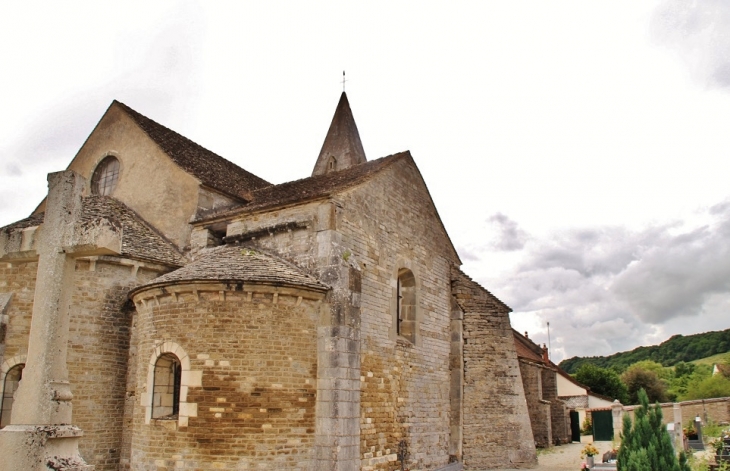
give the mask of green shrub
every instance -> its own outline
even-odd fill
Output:
[[[617,462],[617,471],[691,471],[684,452],[680,453],[679,461],[673,449],[671,438],[662,421],[662,411],[658,404],[650,408],[648,397],[645,391],[642,389],[638,391],[639,407],[635,409],[635,420],[633,424],[629,415],[624,415],[623,422],[622,443],[618,453]]]

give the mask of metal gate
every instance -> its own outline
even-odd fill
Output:
[[[609,410],[605,411],[592,411],[593,437],[594,441],[611,441],[614,437],[613,422],[612,411]]]
[[[580,430],[579,413],[576,411],[570,411],[571,438],[572,442],[580,442],[581,438]]]

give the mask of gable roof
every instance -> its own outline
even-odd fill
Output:
[[[280,286],[302,287],[321,292],[327,291],[329,287],[289,262],[260,250],[234,245],[224,245],[208,249],[204,249],[195,261],[179,269],[161,276],[135,289],[130,294],[130,298],[135,292],[155,287],[188,282],[252,282]]]
[[[304,203],[329,196],[337,192],[351,188],[367,180],[371,177],[394,163],[407,159],[412,160],[410,152],[406,151],[357,165],[339,171],[318,175],[267,187],[252,192],[250,201],[242,205],[218,212],[208,213],[200,218],[195,222],[200,222],[228,216],[242,212],[249,212]]]
[[[244,200],[250,199],[250,192],[271,185],[270,183],[249,172],[220,156],[172,130],[144,116],[121,102],[114,100],[112,106],[118,106],[182,169],[199,179],[202,184],[225,194]]]

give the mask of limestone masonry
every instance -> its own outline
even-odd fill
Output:
[[[410,152],[367,161],[347,98],[343,92],[311,177],[274,186],[115,100],[64,172],[49,175],[49,194],[30,217],[0,229],[0,470],[232,470],[367,471],[418,470],[527,468],[536,466],[536,447],[569,440],[567,411],[557,397],[554,369],[510,327],[508,307],[461,271],[459,259]]]

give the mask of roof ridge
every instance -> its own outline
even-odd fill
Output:
[[[311,201],[315,199],[325,197],[336,191],[350,188],[365,182],[401,159],[406,158],[412,158],[409,151],[404,151],[350,167],[340,171],[306,177],[258,189],[251,193],[251,200],[242,205],[206,214],[192,222],[198,223],[232,215],[244,211],[268,208],[290,204],[299,204]],[[273,193],[290,188],[297,189],[296,186],[302,187],[292,195],[287,195],[274,201],[268,201],[266,193]],[[321,188],[323,183],[332,183],[330,188]],[[310,181],[319,185],[307,185]]]
[[[204,147],[179,133],[151,119],[118,100],[113,100],[113,104],[117,104],[162,151],[184,170],[197,178],[205,185],[223,193],[239,199],[248,200],[251,191],[271,185],[271,183],[244,169],[233,162]]]

